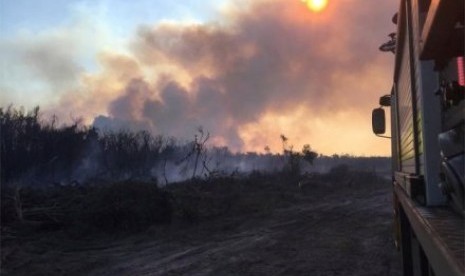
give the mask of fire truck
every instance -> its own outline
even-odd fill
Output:
[[[401,253],[404,275],[435,275],[440,276],[465,275],[464,215],[465,211],[464,192],[465,188],[464,169],[464,126],[465,110],[464,89],[465,81],[464,70],[464,0],[400,0],[399,9],[392,20],[397,26],[397,32],[390,34],[391,39],[379,48],[383,51],[393,51],[395,59],[392,90],[381,97],[379,101],[380,107],[373,110],[372,117],[373,132],[379,136],[390,138],[392,151],[392,167],[393,201],[396,246]],[[386,109],[390,117],[390,133],[386,133]]]

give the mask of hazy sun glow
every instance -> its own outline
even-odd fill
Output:
[[[327,5],[328,4],[328,0],[300,0],[303,2],[307,5],[309,9],[315,12],[319,12],[323,10]]]

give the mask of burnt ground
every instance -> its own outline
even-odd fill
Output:
[[[199,220],[191,223],[176,220],[169,225],[153,227],[139,234],[102,236],[83,239],[71,239],[62,231],[33,234],[12,240],[4,238],[2,242],[2,264],[1,275],[401,275],[400,256],[394,247],[392,235],[391,190],[388,182],[354,184],[350,183],[346,185],[306,185],[292,190],[292,197],[286,197],[288,203],[266,206],[254,212],[235,213],[231,215]],[[258,190],[243,193],[262,193]]]

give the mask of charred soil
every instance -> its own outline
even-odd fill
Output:
[[[401,275],[400,258],[394,247],[392,236],[391,189],[388,181],[368,173],[351,173],[342,177],[327,175],[310,176],[296,181],[289,181],[284,177],[251,176],[244,180],[232,179],[221,179],[177,184],[164,188],[170,195],[173,206],[171,223],[153,225],[136,233],[96,233],[80,237],[66,229],[18,232],[19,227],[2,225],[1,275],[8,275]]]

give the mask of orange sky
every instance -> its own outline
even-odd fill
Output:
[[[377,106],[379,96],[391,90],[393,55],[378,52],[378,47],[395,28],[390,19],[395,11],[395,1],[331,0],[322,12],[313,12],[301,1],[260,0],[256,1],[236,1],[225,4],[212,21],[198,22],[173,20],[140,25],[134,34],[116,47],[104,45],[95,58],[99,65],[99,70],[81,71],[74,77],[76,84],[58,88],[55,99],[42,109],[49,113],[56,113],[60,118],[83,117],[86,122],[104,128],[147,129],[154,133],[191,139],[199,125],[210,132],[213,140],[234,150],[251,151],[262,151],[267,144],[274,151],[281,151],[280,135],[284,133],[298,150],[305,144],[310,144],[314,150],[322,154],[345,153],[357,155],[390,155],[390,140],[375,137],[371,132],[371,109]],[[62,38],[57,34],[54,40],[31,42],[26,51],[40,46],[42,52],[53,53]],[[23,55],[29,65],[43,68],[47,59]],[[66,64],[46,70],[62,70]]]

